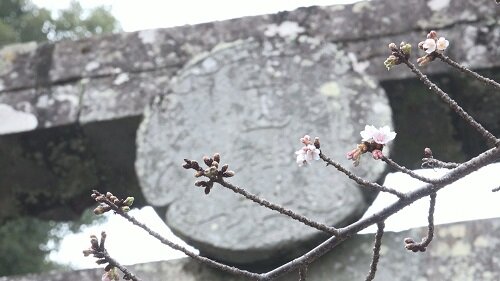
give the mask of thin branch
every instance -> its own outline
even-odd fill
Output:
[[[436,85],[429,80],[420,70],[415,67],[415,65],[408,60],[404,59],[403,61],[410,69],[430,90],[448,104],[450,108],[454,111],[467,123],[477,131],[479,132],[482,137],[495,146],[500,146],[500,141],[496,137],[487,130],[471,116],[464,110],[447,94],[443,91]]]
[[[373,250],[373,254],[369,272],[365,280],[370,281],[374,279],[377,270],[377,266],[380,258],[380,252],[382,236],[383,236],[384,232],[385,223],[383,221],[377,223],[377,231],[375,236],[375,240]]]
[[[456,62],[447,56],[438,52],[436,52],[435,56],[440,59],[444,62],[464,73],[484,83],[485,84],[497,89],[498,90],[500,90],[500,83],[497,82],[489,78],[482,76],[476,72],[475,72]]]
[[[103,253],[104,257],[108,262],[111,265],[119,269],[124,274],[124,278],[125,280],[142,281],[139,277],[136,276],[129,270],[124,266],[122,265],[117,261],[109,255],[107,251],[104,251]]]
[[[426,251],[427,247],[430,243],[432,240],[434,236],[434,214],[436,199],[436,193],[432,193],[430,196],[430,203],[428,215],[428,231],[426,237],[424,237],[420,243],[418,243],[414,242],[412,238],[406,238],[405,240],[406,246],[405,244],[406,249],[410,250],[414,252],[418,252],[418,251],[422,252]]]
[[[319,223],[308,218],[302,215],[296,213],[277,204],[272,203],[253,194],[240,187],[234,185],[225,181],[221,177],[214,181],[231,190],[260,205],[285,215],[304,224],[317,229],[333,235],[338,235],[338,231],[336,228]]]
[[[384,156],[381,159],[385,162],[390,166],[395,169],[423,182],[433,184],[437,182],[436,180],[421,176],[405,167],[398,164],[391,159]]]
[[[91,235],[90,240],[92,246],[88,249],[83,251],[84,256],[92,255],[98,259],[95,263],[102,265],[106,264],[104,274],[110,276],[111,274],[114,278],[107,278],[115,280],[114,279],[118,276],[114,268],[118,268],[124,275],[123,279],[127,280],[140,281],[142,280],[136,276],[124,266],[122,265],[116,260],[110,256],[105,247],[105,243],[107,235],[104,231],[101,234],[101,238],[100,242],[95,235]],[[103,276],[103,280],[105,279]]]
[[[261,274],[255,273],[229,266],[220,263],[193,253],[181,246],[171,242],[149,228],[124,212],[115,205],[113,209],[116,213],[125,218],[132,223],[142,228],[158,240],[174,249],[181,251],[187,255],[198,261],[213,267],[230,273],[247,277],[261,281],[266,281],[274,279],[286,273],[296,270],[306,264],[313,262],[337,246],[343,241],[369,226],[383,221],[390,216],[423,197],[431,195],[447,185],[499,159],[500,157],[500,148],[493,148],[469,160],[447,174],[436,184],[428,184],[418,189],[408,193],[405,197],[398,200],[377,213],[356,222],[346,227],[339,229],[339,235],[331,237],[313,249],[299,257],[272,270]]]
[[[400,199],[378,212],[370,216],[356,222],[346,227],[339,229],[340,235],[329,238],[321,244],[316,247],[305,254],[289,262],[266,273],[261,274],[262,277],[270,280],[296,269],[306,262],[310,263],[328,252],[337,246],[346,239],[371,225],[382,221],[416,201],[437,191],[442,188],[489,164],[492,163],[500,158],[500,148],[494,148],[482,153],[466,162],[442,177],[442,179],[439,183],[434,185],[428,184],[407,194],[404,199]]]
[[[385,192],[395,195],[400,198],[404,198],[405,194],[401,192],[394,189],[365,180],[355,175],[338,163],[334,161],[325,155],[321,152],[319,156],[323,161],[327,163],[327,165],[330,165],[334,167],[338,170],[346,175],[357,183],[365,187],[371,188],[378,191]]]
[[[299,268],[299,281],[306,281],[306,277],[308,268],[307,265],[305,265]]]
[[[434,158],[422,158],[422,162],[421,167],[424,168],[443,168],[452,169],[457,167],[461,164],[459,163],[449,162],[445,162],[438,160]]]
[[[104,198],[102,201],[98,201],[106,204],[113,209],[115,213],[123,217],[133,224],[143,229],[150,235],[171,248],[182,252],[195,260],[203,263],[220,270],[234,274],[238,274],[247,277],[260,280],[263,280],[260,274],[251,272],[234,267],[223,264],[205,257],[199,255],[189,250],[182,246],[170,241],[151,229],[146,225],[138,221],[108,199]],[[95,190],[93,192],[99,196],[103,196],[102,194]]]

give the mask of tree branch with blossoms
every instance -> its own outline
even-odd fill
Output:
[[[337,162],[326,155],[318,137],[313,140],[308,134],[300,138],[301,148],[295,152],[296,162],[299,167],[311,166],[314,162],[322,160],[327,166],[331,166],[362,187],[395,195],[398,200],[377,212],[339,229],[311,219],[284,206],[271,202],[227,181],[228,178],[235,176],[235,172],[230,170],[228,164],[222,164],[220,154],[216,153],[212,157],[204,156],[201,164],[194,160],[184,159],[183,168],[194,171],[194,177],[199,178],[194,185],[202,188],[207,197],[216,185],[230,190],[264,207],[330,235],[328,239],[306,253],[267,272],[257,273],[224,264],[192,252],[164,238],[128,214],[133,198],[120,199],[110,194],[104,195],[95,190],[92,196],[100,205],[93,211],[97,214],[113,211],[144,230],[167,246],[180,251],[197,261],[211,267],[237,275],[264,281],[272,280],[292,271],[298,272],[298,281],[307,281],[307,270],[310,264],[362,230],[372,225],[377,225],[377,232],[374,238],[373,255],[366,280],[371,280],[375,277],[381,256],[380,252],[386,219],[415,202],[425,197],[431,198],[428,212],[428,233],[419,244],[409,237],[403,241],[406,249],[416,252],[427,251],[434,236],[434,214],[437,192],[448,185],[487,165],[500,159],[500,140],[479,123],[425,75],[410,61],[412,47],[409,43],[403,42],[398,46],[394,43],[389,44],[390,54],[383,64],[389,70],[398,65],[404,64],[435,94],[491,144],[492,148],[462,163],[450,163],[435,159],[430,148],[425,148],[422,168],[448,168],[448,172],[439,178],[431,179],[419,175],[384,155],[384,148],[398,135],[387,126],[377,127],[368,124],[360,133],[361,141],[346,154],[347,159],[352,160],[354,168],[360,165],[363,154],[368,154],[376,161],[383,161],[388,166],[423,182],[423,186],[416,190],[404,192],[375,183],[359,177]],[[494,87],[498,87],[498,83],[477,74],[473,71],[461,66],[443,54],[451,43],[443,37],[438,37],[436,31],[431,31],[417,47],[426,53],[417,59],[417,65],[424,66],[433,62],[437,58],[474,78]],[[107,263],[103,277],[108,279],[117,278],[116,268],[124,273],[127,278],[132,278],[133,274],[126,269],[119,266],[118,262],[102,251],[97,238],[91,238],[92,248],[83,253],[88,255],[92,254],[100,260]],[[499,191],[500,187],[492,190]]]

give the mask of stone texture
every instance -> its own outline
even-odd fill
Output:
[[[435,28],[452,42],[446,53],[458,61],[476,69],[484,69],[489,77],[499,77],[500,10],[493,0],[464,1],[441,1],[433,0],[401,1],[376,0],[369,2],[343,6],[301,8],[294,11],[197,25],[119,34],[82,40],[39,44],[31,43],[7,46],[0,50],[0,140],[2,206],[0,221],[6,217],[23,214],[59,219],[75,218],[83,208],[93,205],[91,201],[81,200],[91,186],[119,192],[121,187],[128,192],[139,192],[133,166],[135,157],[134,135],[144,106],[150,103],[155,95],[164,94],[171,78],[196,56],[205,54],[221,43],[252,39],[258,42],[289,40],[300,42],[313,41],[321,45],[335,44],[339,50],[346,52],[356,71],[365,72],[380,81],[388,94],[395,114],[395,125],[399,134],[394,144],[393,157],[409,167],[417,167],[423,146],[431,146],[439,159],[457,161],[470,157],[484,148],[484,144],[447,109],[431,110],[436,104],[423,87],[408,89],[400,85],[414,85],[410,71],[400,68],[389,72],[381,65],[387,54],[387,42],[404,40],[414,43],[421,41],[428,29]],[[445,65],[434,63],[422,70],[447,90],[496,135],[500,134],[496,96],[484,91],[484,87],[460,76],[449,75],[455,72]],[[421,129],[431,133],[422,138]],[[412,94],[409,100],[403,98],[406,93]]]
[[[0,50],[0,93],[16,95],[18,91],[68,84],[73,88],[90,78],[107,78],[101,81],[107,81],[116,77],[144,73],[143,79],[154,72],[167,70],[166,80],[194,57],[209,51],[217,44],[251,38],[258,41],[265,41],[270,38],[292,37],[298,40],[314,40],[319,43],[335,43],[348,52],[357,69],[371,75],[380,81],[413,77],[410,71],[386,71],[382,64],[388,53],[386,46],[390,42],[408,41],[415,45],[424,38],[428,29],[437,29],[452,42],[446,53],[458,61],[476,69],[500,67],[500,24],[500,12],[493,0],[455,1],[420,0],[411,2],[379,0],[342,6],[300,8],[294,11],[196,25],[119,34],[76,41],[65,41],[52,44],[29,44],[8,46]],[[85,122],[122,117],[124,112],[112,110],[89,115]],[[143,105],[142,95],[133,95],[134,99],[116,99],[119,108],[127,108],[132,104]],[[74,110],[65,114],[53,106],[52,115],[63,115],[56,118],[67,123],[77,122],[72,114]],[[429,75],[448,71],[447,65],[434,64],[425,70]],[[35,109],[35,117],[43,119],[38,122],[40,128],[58,126],[58,122],[45,122],[44,115],[38,116]],[[88,108],[101,106],[94,99],[83,96],[81,100],[91,101],[91,105],[79,105]],[[164,81],[152,80],[149,87],[162,88]],[[30,103],[31,108],[37,108],[36,103]],[[128,117],[136,111],[127,111]],[[77,108],[76,112],[86,110]],[[125,91],[118,91],[122,96]]]
[[[385,233],[382,241],[381,256],[375,280],[406,280],[410,281],[453,280],[459,281],[478,280],[489,281],[500,280],[500,273],[498,269],[499,259],[497,253],[500,249],[500,240],[496,234],[500,231],[500,219],[494,219],[465,222],[436,226],[435,238],[425,253],[412,253],[404,249],[403,242],[404,238],[411,237],[418,239],[426,234],[426,228],[419,228],[397,233],[391,232]],[[310,266],[308,272],[307,280],[314,281],[323,281],[332,280],[332,276],[338,281],[364,280],[368,271],[372,252],[373,238],[372,234],[356,236],[348,240]],[[167,280],[188,281],[202,280],[209,281],[225,280],[230,281],[250,280],[217,271],[189,259],[183,259],[135,265],[127,267],[144,280],[155,281]],[[43,281],[47,280],[58,281],[91,281],[98,280],[103,272],[101,268],[66,272],[54,272],[22,276],[0,277],[0,281]],[[298,281],[298,272],[293,272],[277,280],[282,281]]]
[[[263,197],[297,211],[309,217],[334,225],[342,225],[356,219],[367,206],[355,184],[344,175],[328,169],[300,168],[295,164],[294,153],[300,146],[298,139],[305,133],[321,137],[324,152],[348,166],[353,167],[344,154],[361,140],[359,134],[366,123],[380,125],[392,123],[390,109],[384,92],[373,80],[352,70],[351,60],[334,44],[319,44],[312,39],[299,42],[291,40],[271,40],[264,42],[249,40],[216,46],[211,53],[191,61],[172,81],[167,94],[146,113],[138,134],[138,150],[136,168],[145,198],[155,206],[168,206],[166,221],[172,230],[207,255],[235,263],[248,263],[268,260],[278,255],[295,255],[318,237],[318,232],[223,190],[214,189],[207,199],[202,190],[194,188],[192,173],[183,169],[180,164],[183,158],[199,159],[205,154],[220,152],[223,159],[237,174],[232,181]],[[355,173],[372,180],[377,180],[384,169],[383,163],[366,159],[362,166],[352,169]]]

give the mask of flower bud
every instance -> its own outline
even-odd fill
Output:
[[[209,156],[204,156],[203,159],[204,163],[208,166],[212,166],[211,165],[213,161],[213,159],[208,157]]]
[[[213,160],[217,162],[220,162],[220,154],[219,153],[215,153],[213,156]]]
[[[318,149],[320,149],[320,141],[319,137],[315,137],[314,142],[314,146]]]
[[[418,43],[418,48],[422,50],[424,50],[423,44],[424,46],[425,42],[423,41],[422,41]]]
[[[433,30],[431,31],[427,34],[427,38],[429,39],[433,39],[436,40],[437,38],[437,32]]]
[[[197,161],[191,161],[191,167],[196,170],[198,170],[200,167]]]
[[[228,164],[224,164],[221,168],[221,172],[226,172],[228,168]]]
[[[83,250],[83,253],[85,257],[86,257],[92,254],[93,252],[93,250],[89,249],[85,250]]]
[[[195,184],[195,186],[201,187],[202,186],[206,186],[207,184],[207,182],[205,181],[196,181]]]
[[[408,237],[409,238],[405,238],[404,241],[405,244],[414,244],[415,243],[413,239]]]
[[[128,206],[122,206],[121,209],[123,212],[129,212],[130,211],[130,207]]]
[[[207,186],[206,188],[205,186],[204,193],[208,195],[211,189],[211,188]]]
[[[236,174],[235,173],[234,171],[227,171],[223,173],[222,176],[225,177],[232,177]]]
[[[391,51],[396,51],[396,52],[398,51],[397,46],[395,43],[390,43],[388,46]]]
[[[134,204],[134,199],[136,198],[132,197],[128,197],[124,200],[123,204],[127,206],[132,206],[133,202]]]
[[[426,147],[424,150],[424,157],[427,158],[431,158],[433,157],[432,150],[430,148]]]
[[[100,215],[106,212],[105,208],[103,208],[105,207],[100,205],[96,207],[93,211],[95,215]]]
[[[411,44],[410,44],[403,42],[402,43],[401,47],[400,45],[400,50],[408,57],[410,56],[411,52],[411,48],[412,48]]]
[[[204,174],[204,172],[202,171],[197,171],[194,176],[197,178],[203,176]]]

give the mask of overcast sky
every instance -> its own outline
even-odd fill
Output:
[[[147,29],[177,26],[181,25],[208,22],[254,15],[274,13],[285,10],[293,10],[299,7],[318,5],[324,6],[328,5],[354,3],[359,1],[353,0],[261,0],[244,1],[212,0],[208,1],[204,0],[183,0],[179,1],[145,0],[79,0],[80,4],[86,9],[101,5],[110,6],[112,13],[118,20],[125,31],[133,31]],[[55,10],[68,7],[70,1],[52,0],[32,0],[37,6]]]

